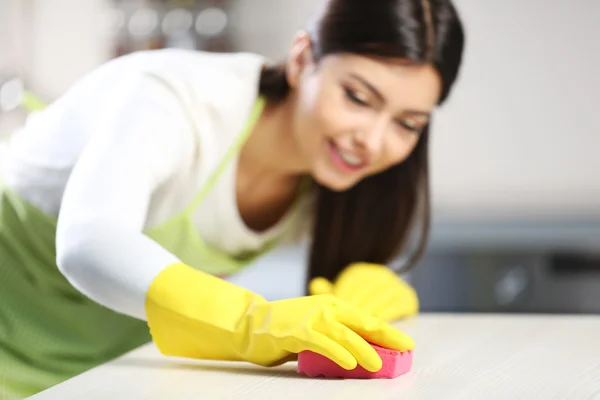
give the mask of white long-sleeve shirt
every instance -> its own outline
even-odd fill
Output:
[[[121,313],[145,320],[144,302],[147,289],[158,273],[167,266],[178,261],[177,257],[144,235],[142,231],[158,226],[184,208],[197,194],[216,165],[243,128],[257,94],[260,70],[265,60],[253,54],[219,54],[182,50],[162,50],[137,53],[111,61],[85,77],[63,96],[42,112],[32,115],[23,129],[14,135],[7,153],[1,160],[0,171],[7,186],[45,213],[58,217],[57,240],[57,265],[74,287],[94,300]],[[252,232],[242,221],[236,204],[235,187],[236,159],[228,167],[194,216],[194,223],[205,242],[232,254],[258,249],[267,241],[282,234],[284,221],[263,233]],[[303,282],[295,282],[292,287],[300,289]]]

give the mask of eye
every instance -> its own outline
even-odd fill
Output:
[[[397,122],[399,126],[400,126],[405,129],[415,133],[420,134],[423,128],[420,124],[414,121],[406,120],[401,120]]]
[[[354,103],[359,105],[362,106],[368,106],[368,104],[366,100],[359,94],[351,89],[347,88],[344,88],[345,93],[347,98]]]

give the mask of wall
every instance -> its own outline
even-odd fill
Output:
[[[26,53],[24,44],[25,42],[22,32],[25,27],[20,22],[21,10],[25,0],[21,3],[15,0],[0,0],[0,86],[7,79],[11,78],[16,74],[23,74],[23,60]],[[4,139],[7,134],[15,129],[21,124],[23,117],[22,113],[17,112],[13,112],[9,114],[0,111],[0,140]]]
[[[0,74],[8,72],[9,66],[12,67],[16,58],[17,44],[17,38],[15,34],[17,27],[16,25],[18,12],[18,2],[11,0],[0,0]]]
[[[484,215],[489,218],[549,217],[558,218],[564,217],[589,219],[600,215],[600,188],[595,173],[600,167],[600,161],[595,153],[600,143],[595,107],[595,95],[600,87],[600,76],[596,73],[600,58],[600,53],[594,51],[600,31],[596,21],[600,15],[600,3],[592,1],[505,0],[501,2],[485,2],[474,0],[464,0],[460,3],[470,36],[461,86],[439,119],[433,151],[435,186],[439,207],[446,212],[466,217]]]
[[[49,98],[53,98],[61,94],[76,80],[90,70],[110,57],[111,39],[102,33],[103,13],[110,8],[111,0],[0,0],[0,61],[0,65],[17,71],[25,77],[28,87]]]
[[[110,57],[111,45],[110,38],[102,35],[101,25],[103,12],[107,10],[110,4],[109,0],[43,0],[36,0],[33,14],[34,38],[34,60],[31,84],[44,94],[53,97],[61,93],[74,81],[90,70]]]

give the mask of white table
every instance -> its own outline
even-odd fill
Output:
[[[327,380],[302,377],[295,373],[295,362],[269,370],[244,363],[224,363],[169,359],[161,356],[153,346],[144,346],[114,361],[94,369],[32,397],[36,400],[103,399],[249,399],[395,399],[475,399],[530,400],[563,399],[573,400],[600,399],[600,316],[537,316],[422,314],[417,318],[399,323],[398,327],[412,335],[416,342],[412,372],[393,380]]]

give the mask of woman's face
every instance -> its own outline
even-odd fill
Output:
[[[406,159],[417,145],[422,130],[429,122],[429,115],[436,105],[441,91],[440,78],[432,66],[415,66],[356,55],[343,54],[327,56],[316,65],[311,61],[310,44],[300,38],[293,48],[288,67],[288,75],[291,86],[295,89],[294,132],[297,145],[315,180],[332,190],[339,191],[348,189],[366,177],[380,172]]]

